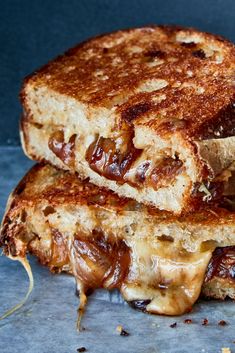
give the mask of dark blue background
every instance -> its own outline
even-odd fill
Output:
[[[0,58],[0,145],[14,145],[19,144],[18,129],[18,122],[21,110],[18,98],[18,94],[23,77],[68,48],[87,38],[101,33],[123,28],[157,23],[174,24],[197,27],[202,30],[222,34],[235,42],[235,0],[121,0],[37,0],[1,0],[0,5],[0,43],[1,47]]]

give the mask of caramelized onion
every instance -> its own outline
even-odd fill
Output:
[[[76,135],[72,135],[67,143],[64,140],[64,135],[63,131],[57,131],[51,135],[48,144],[49,147],[52,152],[67,165],[71,166],[74,162],[74,151]]]
[[[119,288],[127,273],[130,260],[129,249],[123,240],[108,240],[101,234],[96,234],[91,238],[79,237],[79,234],[74,240],[71,251],[73,260],[75,264],[74,268],[76,277],[81,281],[86,289],[92,288],[93,289],[103,287],[110,289],[113,288]]]
[[[179,159],[175,159],[168,157],[169,158],[164,158],[160,163],[160,164],[156,166],[153,170],[151,174],[151,185],[152,185],[154,189],[159,189],[158,188],[167,184],[173,179],[182,171],[183,163]]]
[[[86,154],[86,160],[88,161],[90,168],[108,179],[114,180],[122,184],[125,182],[135,186],[141,186],[145,183],[156,189],[167,184],[179,174],[182,170],[183,163],[179,159],[165,158],[153,169],[150,178],[146,179],[146,175],[150,167],[150,162],[146,161],[144,162],[136,168],[135,177],[134,181],[131,181],[124,177],[130,169],[133,163],[142,154],[142,150],[135,148],[132,141],[133,135],[130,133],[123,136],[124,144],[124,151],[120,152],[117,148],[115,141],[109,138],[98,137],[89,147]]]
[[[52,229],[52,234],[51,253],[51,257],[50,261],[48,265],[54,269],[58,268],[62,268],[65,265],[69,263],[69,259],[67,246],[66,241],[62,234],[57,230],[56,229]]]
[[[213,278],[214,277],[226,278],[228,279],[235,280],[235,246],[227,246],[229,247],[216,248],[212,255],[212,257],[207,269],[207,272],[205,278],[205,282],[207,282]]]
[[[90,166],[90,168],[108,179],[114,180],[120,183],[124,183],[124,176],[131,166],[134,161],[139,157],[143,150],[136,149],[133,144],[132,139],[132,134],[125,139],[123,147],[124,151],[122,152],[117,149],[115,141],[109,138],[105,138],[101,137],[97,138],[89,147],[86,154],[86,159]]]

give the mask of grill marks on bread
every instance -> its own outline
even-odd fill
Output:
[[[123,120],[129,124],[131,124],[133,121],[135,119],[142,115],[150,110],[151,106],[149,103],[146,103],[142,102],[144,103],[139,103],[132,106],[124,110],[121,115]]]
[[[151,97],[160,95],[163,90],[166,97],[163,105],[155,104],[151,110],[152,114],[143,123],[147,125],[151,122],[153,115],[164,116],[165,108],[168,120],[175,118],[188,120],[187,132],[190,136],[203,124],[210,120],[225,106],[229,105],[231,97],[234,93],[234,69],[235,49],[232,44],[218,37],[190,29],[185,29],[172,26],[161,26],[157,27],[149,27],[117,32],[95,38],[81,44],[47,65],[25,82],[34,85],[45,85],[56,92],[71,96],[80,102],[98,107],[115,108],[116,104],[120,105],[126,104],[125,111],[130,114],[121,113],[127,121],[137,117],[145,116],[147,106],[152,104]],[[145,91],[144,108],[143,106],[141,89],[150,79],[157,82],[164,81],[168,84]],[[205,89],[201,92],[194,88],[195,84]],[[182,97],[181,102],[176,104],[179,93]],[[154,126],[157,130],[159,122],[157,118]],[[185,83],[189,86],[182,91]],[[21,99],[25,100],[23,90]],[[136,103],[132,103],[133,98],[136,98]]]
[[[189,210],[191,206],[190,199],[194,184],[218,175],[224,171],[220,156],[225,154],[225,141],[219,141],[217,151],[210,149],[208,159],[203,154],[207,147],[208,140],[203,138],[223,138],[233,134],[233,126],[232,109],[227,109],[234,101],[234,74],[235,50],[234,45],[218,37],[186,28],[160,26],[141,28],[117,32],[92,39],[70,50],[63,56],[53,61],[26,80],[21,95],[25,111],[25,116],[22,126],[26,153],[32,158],[39,160],[45,158],[58,167],[77,172],[84,177],[88,177],[95,183],[109,188],[122,195],[126,195],[139,201],[159,208],[178,213]],[[151,168],[156,169],[159,160],[176,159],[177,155],[183,164],[169,181],[164,181],[153,186],[147,184]],[[114,147],[117,139],[126,134],[132,135],[133,143],[125,153],[118,147]],[[102,146],[97,145],[97,135],[101,145],[110,145],[109,153],[101,152]],[[226,159],[226,167],[234,161],[231,152]],[[67,137],[57,138],[50,133],[57,134],[58,129]],[[69,139],[76,135],[76,146]],[[135,173],[130,169],[134,166],[139,170]],[[225,129],[227,121],[230,121],[229,128]],[[42,138],[46,146],[39,144]]]

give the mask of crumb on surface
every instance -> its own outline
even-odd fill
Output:
[[[224,320],[220,320],[218,323],[218,325],[223,326],[227,325],[227,322]]]
[[[127,333],[126,329],[125,331],[121,325],[118,325],[116,329],[117,332],[119,332],[120,336],[129,336],[130,335],[128,331]]]
[[[192,319],[185,319],[184,322],[186,324],[191,324],[192,323]]]
[[[175,323],[171,324],[170,326],[171,328],[175,328],[177,325],[176,321]]]
[[[207,318],[204,318],[202,322],[203,327],[204,326],[208,325],[209,322]]]
[[[223,347],[221,350],[222,353],[231,353],[231,351],[229,347]]]
[[[119,324],[116,328],[116,331],[120,333],[122,331],[123,327],[120,325]]]

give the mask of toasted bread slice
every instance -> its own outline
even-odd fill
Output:
[[[81,44],[56,59],[26,79],[21,92],[21,97],[24,110],[21,127],[22,142],[25,152],[30,158],[40,161],[45,160],[58,167],[79,173],[82,178],[89,177],[92,182],[99,186],[107,187],[122,196],[130,197],[142,203],[153,205],[158,208],[179,213],[193,207],[190,196],[205,180],[209,183],[215,179],[222,183],[228,181],[235,151],[235,110],[234,106],[235,96],[234,76],[235,72],[235,46],[223,38],[191,29],[168,26],[155,26],[120,31],[95,38]]]
[[[171,315],[179,315],[190,309],[202,291],[206,296],[221,298],[228,296],[235,298],[235,285],[233,269],[235,252],[235,213],[226,209],[217,207],[179,218],[147,207],[127,198],[121,198],[106,189],[102,189],[86,181],[82,181],[67,172],[60,171],[48,165],[37,165],[27,174],[10,197],[7,210],[2,225],[0,241],[5,253],[14,256],[23,257],[29,252],[35,254],[42,264],[46,265],[53,271],[66,271],[75,275],[80,293],[100,287],[109,289],[118,288],[126,300],[133,306],[148,312]]]

